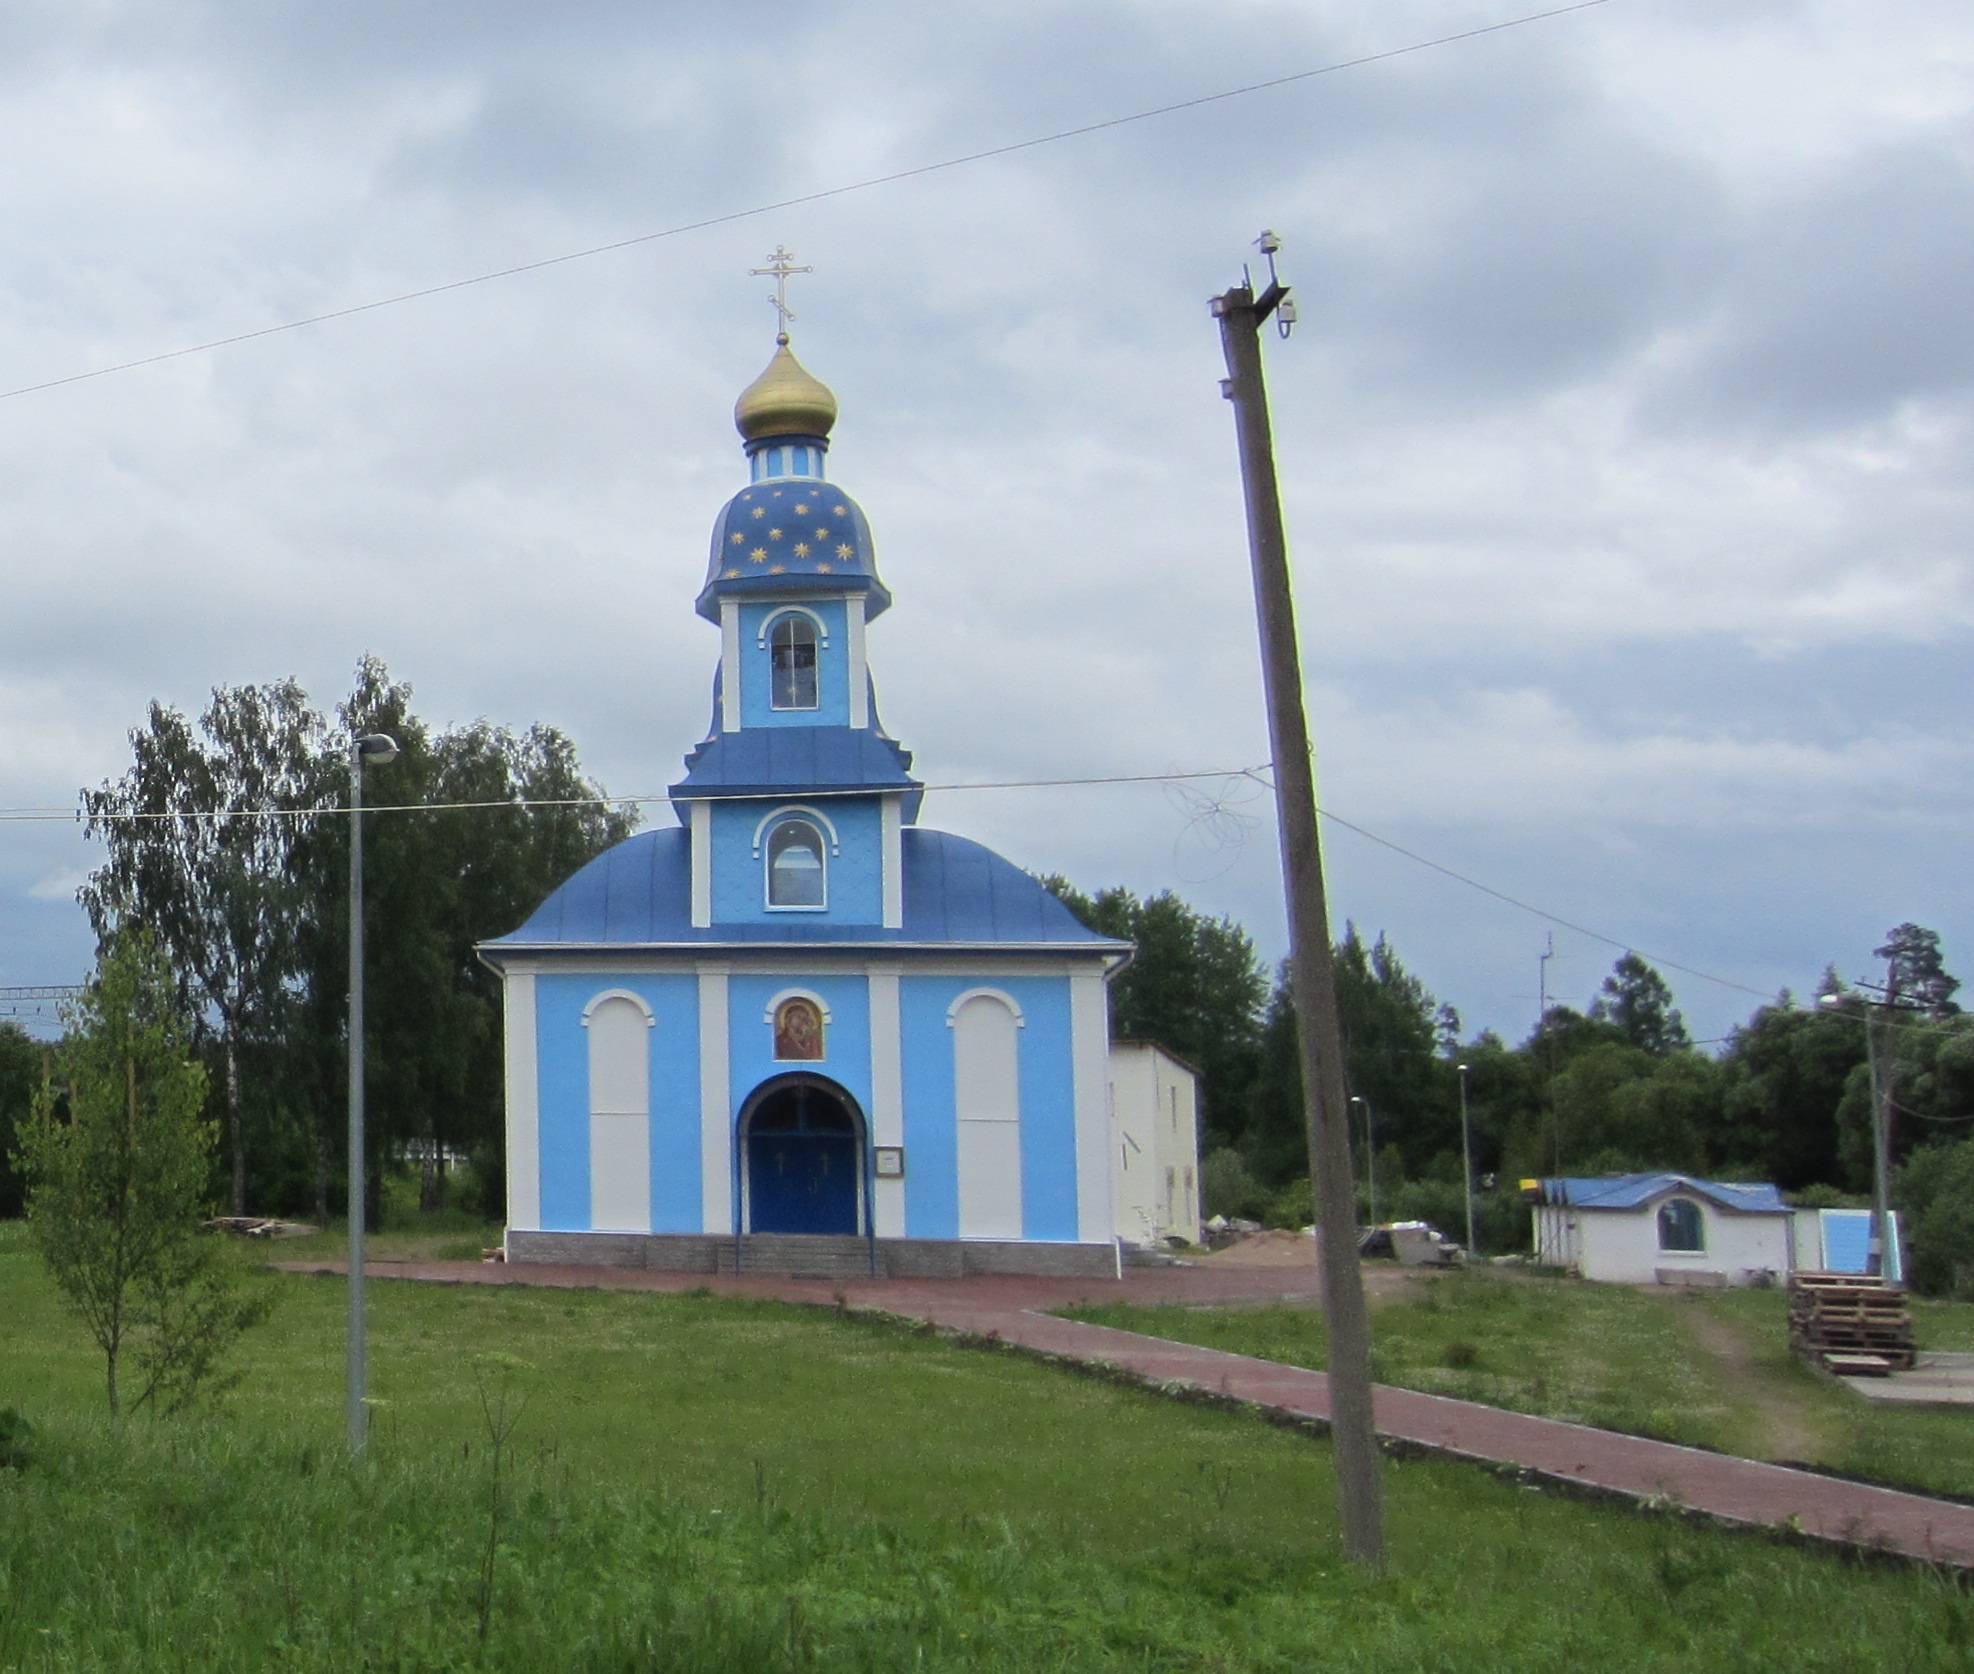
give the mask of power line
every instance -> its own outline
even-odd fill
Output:
[[[983,162],[1447,46],[1605,5],[1612,0],[1579,0],[1569,4],[1301,71],[992,147],[584,248],[150,355],[2,391],[2,401],[347,318],[488,283]]]
[[[1775,999],[1770,992],[1662,956],[1552,912],[1430,858],[1320,806],[1320,817],[1430,870],[1542,920],[1667,969],[1768,1001]],[[349,811],[344,805],[327,805],[297,808],[238,807],[216,810],[129,811],[88,814],[72,809],[0,809],[0,822],[57,820],[107,824],[188,821],[341,817]],[[1267,787],[1267,765],[1178,772],[926,784],[920,789],[942,793],[972,791],[1182,783],[1196,780],[1245,778]],[[369,813],[433,813],[463,811],[642,807],[671,801],[669,792],[632,795],[367,806]],[[806,797],[868,795],[868,789],[804,792]]]
[[[1671,970],[1770,1001],[1776,997],[1769,992],[1680,963],[1642,949],[1624,939],[1613,937],[1575,922],[1491,886],[1381,836],[1326,809],[1318,809],[1326,820],[1446,877],[1550,923]]]
[[[327,804],[288,808],[238,806],[213,810],[136,810],[93,813],[67,808],[0,809],[0,821],[59,821],[80,823],[215,822],[237,819],[267,819],[339,817],[349,812],[345,804]],[[662,804],[674,800],[669,792],[629,795],[568,798],[532,798],[391,805],[366,804],[365,813],[416,813],[547,808],[605,808]],[[929,783],[916,788],[930,792],[1095,786],[1256,777],[1261,768],[1219,768],[1199,771],[982,782]],[[868,796],[870,787],[851,787],[839,790],[804,790],[804,798]]]

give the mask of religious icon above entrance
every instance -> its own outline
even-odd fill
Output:
[[[785,1000],[777,1007],[774,1016],[774,1058],[779,1061],[821,1061],[824,1057],[824,1029],[822,1017],[815,1002],[805,997],[796,996]]]

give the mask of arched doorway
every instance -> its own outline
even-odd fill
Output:
[[[782,1077],[755,1091],[740,1119],[744,1230],[751,1233],[858,1234],[865,1230],[865,1126],[855,1102],[842,1088],[813,1074]]]

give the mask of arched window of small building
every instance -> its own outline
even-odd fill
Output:
[[[776,1008],[773,1025],[773,1047],[775,1059],[779,1061],[819,1061],[825,1057],[824,1023],[820,1009],[812,999],[795,995],[785,1000]]]
[[[648,1231],[650,1227],[650,1175],[649,1148],[651,1012],[627,993],[600,994],[586,1009],[583,1021],[587,1031],[590,1128],[591,1228],[598,1230]]]
[[[771,707],[778,710],[814,709],[819,706],[816,629],[806,616],[790,612],[777,619],[771,629]]]
[[[1660,1207],[1657,1218],[1659,1246],[1662,1251],[1679,1252],[1702,1252],[1705,1248],[1703,1219],[1699,1206],[1690,1200],[1674,1198]]]
[[[795,908],[818,909],[826,906],[826,879],[823,838],[817,827],[806,820],[791,817],[775,825],[767,842],[767,904],[772,908]]]
[[[1021,1238],[1023,1199],[1021,1171],[1019,1049],[1020,1016],[1005,997],[989,991],[966,996],[948,1016],[954,1032],[955,1101],[958,1132],[958,1227],[962,1238]]]

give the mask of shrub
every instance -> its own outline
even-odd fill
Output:
[[[1221,1216],[1260,1219],[1266,1206],[1267,1193],[1254,1177],[1241,1153],[1229,1147],[1221,1147],[1207,1153],[1202,1161],[1200,1174],[1202,1207],[1206,1217]]]
[[[22,1413],[11,1407],[0,1407],[0,1469],[25,1470],[32,1459],[30,1444],[34,1428]]]

